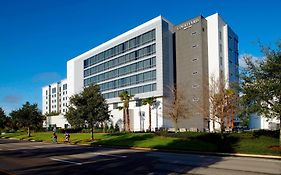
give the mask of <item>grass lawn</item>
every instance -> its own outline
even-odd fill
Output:
[[[275,146],[279,144],[278,136],[267,134],[257,134],[253,132],[241,133],[235,133],[227,134],[224,140],[221,140],[219,134],[210,133],[189,132],[185,133],[113,133],[114,134],[107,133],[94,133],[95,141],[91,143],[91,133],[71,133],[70,139],[72,144],[79,144],[84,143],[94,145],[123,146],[121,147],[138,147],[153,148],[171,150],[201,151],[208,152],[217,152],[240,153],[254,154],[281,155],[280,151],[271,149],[270,146]],[[0,135],[0,137],[10,138],[27,139],[42,141],[47,141],[51,142],[52,132],[42,132],[32,133],[30,138],[25,132],[17,132],[15,133],[8,133]],[[58,133],[58,142],[61,143],[64,141],[64,133]]]

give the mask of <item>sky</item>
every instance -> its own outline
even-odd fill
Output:
[[[66,62],[72,58],[141,24],[157,16],[162,15],[174,24],[178,24],[186,20],[199,15],[206,17],[215,13],[219,13],[223,18],[239,36],[239,55],[250,54],[256,57],[262,57],[257,42],[260,41],[265,45],[274,44],[281,36],[281,14],[280,10],[281,4],[281,0],[171,0],[163,0],[159,1],[145,0],[78,0],[0,0],[0,96],[0,105],[7,113],[19,108],[27,101],[38,104],[41,110],[41,88],[44,86],[60,80],[66,78]]]

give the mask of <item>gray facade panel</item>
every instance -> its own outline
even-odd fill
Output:
[[[201,16],[187,21],[174,27],[175,33],[175,47],[176,55],[175,53],[176,65],[176,84],[178,92],[178,95],[184,96],[185,102],[189,110],[188,114],[186,119],[181,119],[179,122],[179,128],[185,128],[189,129],[196,128],[202,130],[207,127],[207,121],[204,116],[206,116],[208,97],[208,91],[206,88],[208,84],[208,61],[207,38],[207,23],[205,19]]]

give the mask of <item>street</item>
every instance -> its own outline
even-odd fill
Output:
[[[230,157],[223,157],[206,155],[188,154],[160,152],[128,149],[119,149],[96,147],[71,145],[67,144],[57,144],[38,142],[32,142],[4,139],[0,139],[0,174],[57,174],[152,174],[201,174],[232,175],[271,174],[281,174],[281,161],[277,160],[254,158]]]

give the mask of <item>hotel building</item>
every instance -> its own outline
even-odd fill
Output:
[[[42,114],[47,115],[46,119],[44,122],[43,126],[46,127],[54,126],[64,128],[68,128],[66,127],[70,126],[66,119],[65,119],[64,115],[67,111],[68,102],[67,87],[67,80],[65,79],[63,80],[44,87],[42,89]]]
[[[182,93],[187,104],[191,111],[188,118],[179,121],[179,127],[185,130],[204,130],[209,128],[208,115],[200,113],[200,109],[209,109],[209,96],[208,91],[204,90],[204,85],[208,85],[210,76],[213,71],[218,79],[220,76],[229,77],[238,72],[238,67],[234,66],[238,61],[238,41],[237,37],[217,13],[207,18],[199,16],[186,21],[178,25],[174,25],[166,19],[161,16],[155,18],[106,42],[72,59],[67,62],[67,94],[68,98],[73,95],[82,91],[84,87],[94,83],[100,86],[101,92],[109,105],[109,109],[111,113],[110,121],[113,125],[118,124],[120,128],[123,128],[123,112],[117,108],[123,105],[118,96],[125,90],[135,97],[131,100],[129,109],[131,126],[131,131],[145,131],[148,127],[148,106],[141,105],[141,99],[149,97],[156,97],[156,102],[152,109],[152,130],[163,128],[174,128],[171,120],[165,111],[165,101],[169,96],[170,90],[168,89],[175,84]],[[234,76],[228,81],[239,81]],[[231,36],[234,42],[229,41]],[[46,106],[42,105],[44,111]],[[208,51],[210,47],[213,51]],[[224,49],[222,53],[220,47]],[[233,64],[229,64],[231,59]],[[229,53],[230,48],[233,52]]]

